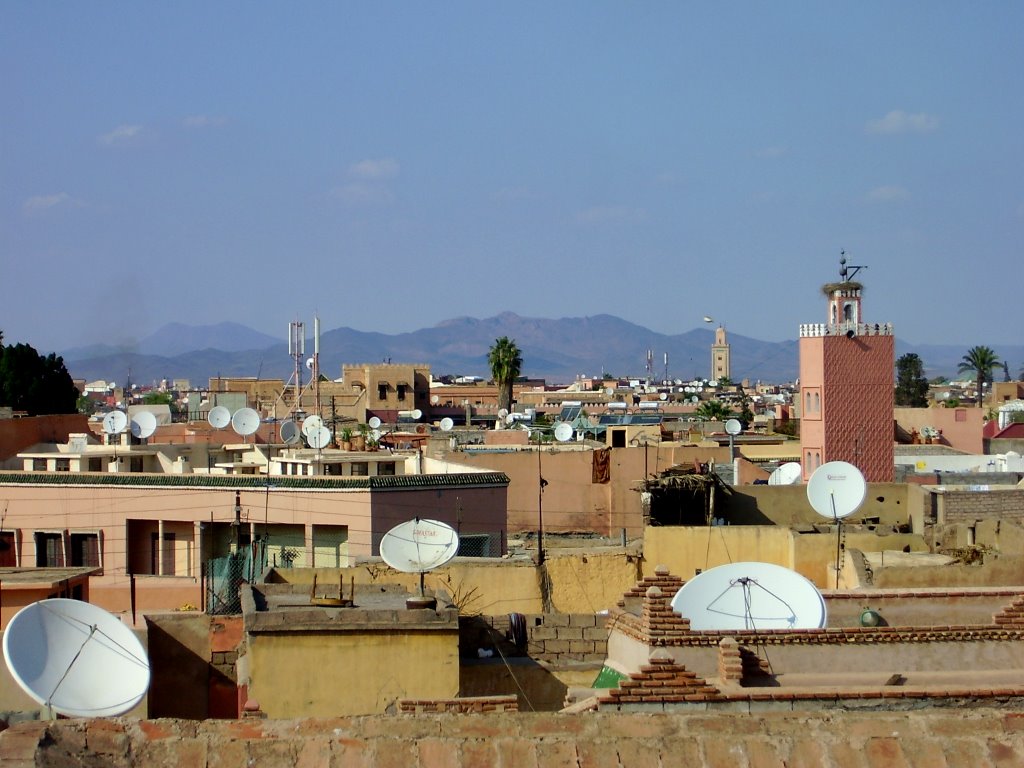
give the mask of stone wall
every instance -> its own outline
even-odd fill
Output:
[[[1002,488],[985,491],[955,490],[947,490],[937,494],[937,522],[941,524],[968,523],[978,520],[997,518],[1019,524],[1024,523],[1024,489],[1008,488]]]
[[[586,713],[581,715],[513,713],[467,715],[433,714],[298,720],[185,721],[77,720],[19,723],[0,734],[0,761],[11,767],[104,765],[113,768],[233,767],[250,765],[343,766],[400,766],[411,768],[464,768],[486,766],[527,768],[602,767],[658,768],[669,765],[714,766],[889,768],[896,766],[966,766],[984,768],[1024,764],[1024,713],[996,708],[948,708],[909,712],[865,711],[730,713]]]

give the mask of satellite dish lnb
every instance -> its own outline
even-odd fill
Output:
[[[865,480],[858,468],[846,461],[826,462],[815,470],[808,482],[806,490],[808,501],[818,514],[830,520],[839,520],[856,512],[864,502],[867,488]]]
[[[133,436],[139,439],[144,439],[149,437],[155,432],[157,425],[157,420],[154,414],[148,411],[140,411],[133,416],[130,425],[131,432]]]
[[[46,599],[25,606],[12,618],[3,635],[3,654],[12,677],[33,700],[59,714],[71,717],[107,717],[125,714],[139,704],[145,695],[150,683],[149,661],[140,641],[131,630],[116,617],[95,605],[72,599]]]

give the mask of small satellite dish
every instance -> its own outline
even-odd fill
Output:
[[[128,424],[127,415],[122,411],[118,410],[114,410],[106,414],[103,419],[103,428],[105,433],[110,435],[122,433]]]
[[[568,422],[561,422],[554,428],[554,435],[556,440],[560,442],[565,442],[571,439],[573,435],[573,427]]]
[[[315,362],[314,358],[310,357],[305,361],[305,365],[307,369],[312,370],[314,366]]]
[[[301,427],[302,434],[308,438],[310,434],[316,431],[321,427],[324,426],[323,420],[320,416],[312,415],[303,420]]]
[[[696,404],[697,403],[698,403],[700,399],[698,395],[692,395],[690,399],[692,403]]]
[[[140,641],[128,627],[111,614],[92,604],[70,599],[47,599],[24,606],[10,621],[3,635],[3,655],[13,678],[33,700],[59,714],[71,717],[102,717],[122,715],[134,708],[144,697],[150,682],[149,661]]]
[[[826,462],[817,468],[809,479],[806,490],[808,501],[818,514],[830,520],[838,520],[853,514],[864,502],[866,495],[866,483],[862,474],[854,465],[842,461]]]
[[[734,436],[738,435],[742,433],[742,425],[740,421],[736,419],[728,419],[725,423],[724,427],[727,434]]]
[[[146,411],[140,411],[135,414],[132,419],[130,425],[131,432],[133,436],[139,439],[144,439],[149,437],[155,432],[157,425],[157,421],[156,417],[152,412]]]
[[[306,436],[309,446],[319,450],[327,447],[330,443],[332,439],[332,432],[327,426],[321,426],[314,430],[309,431]]]
[[[739,562],[719,566],[703,572],[684,584],[671,601],[671,608],[690,620],[691,630],[735,630],[804,629],[823,628],[828,620],[824,599],[814,584],[798,573],[774,564],[758,562]]]
[[[410,573],[423,573],[442,566],[455,557],[459,542],[457,532],[445,523],[434,520],[416,518],[393,527],[385,534],[380,543],[379,549],[381,557],[391,567],[398,571]]]
[[[430,397],[430,400],[431,404],[436,405],[440,402],[440,397],[436,394],[435,394]]]
[[[770,474],[768,481],[768,485],[785,485],[796,484],[800,481],[802,474],[802,469],[800,464],[796,462],[788,462],[781,465]]]
[[[605,388],[605,394],[608,396],[614,396],[615,392],[615,388],[613,387],[609,387]]]
[[[716,380],[711,380],[707,383],[709,387],[714,388],[718,386],[718,381]]]
[[[380,418],[376,416],[372,416],[367,422],[368,426],[372,429],[379,429],[382,423]]]
[[[440,420],[440,429],[445,432],[451,431],[455,425],[453,421],[450,417],[446,417]]]
[[[231,413],[227,407],[219,405],[210,410],[208,416],[208,422],[214,429],[222,429],[228,426],[231,421]]]
[[[234,431],[241,436],[247,436],[255,433],[259,426],[260,420],[259,414],[253,409],[246,407],[238,410],[231,416],[231,424]]]
[[[663,392],[659,394],[659,399],[662,401],[666,401],[668,398],[668,394],[664,392]]]
[[[711,323],[713,322],[713,318],[709,316],[704,316],[702,320],[706,323]]]
[[[508,417],[509,413],[508,409],[502,408],[497,413],[498,419],[505,419]]]
[[[411,418],[414,420],[419,420],[422,416],[422,411],[419,409],[414,409],[411,413]]]
[[[285,420],[280,427],[280,437],[283,443],[288,445],[292,445],[298,442],[300,438],[300,430],[298,425],[292,420]]]

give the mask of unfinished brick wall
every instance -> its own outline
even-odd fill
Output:
[[[534,659],[553,663],[586,661],[602,663],[607,654],[608,631],[605,627],[604,617],[593,614],[526,614],[525,619],[527,630],[527,645],[525,651],[517,648],[510,640],[510,621],[508,615],[460,618],[460,650],[464,657],[475,657],[481,647],[486,652],[494,650],[507,657],[525,655]]]
[[[978,520],[997,518],[1024,525],[1024,489],[1004,489],[985,491],[947,490],[938,496],[938,511],[939,521],[946,524],[963,523],[972,523]]]

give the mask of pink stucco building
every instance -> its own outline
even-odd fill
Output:
[[[894,475],[894,338],[891,324],[867,323],[863,317],[861,302],[862,285],[849,279],[844,258],[840,272],[841,281],[823,286],[828,304],[828,322],[800,325],[800,362],[801,433],[803,478],[807,480],[818,466],[829,461],[847,461],[858,467],[868,482],[892,482]]]

